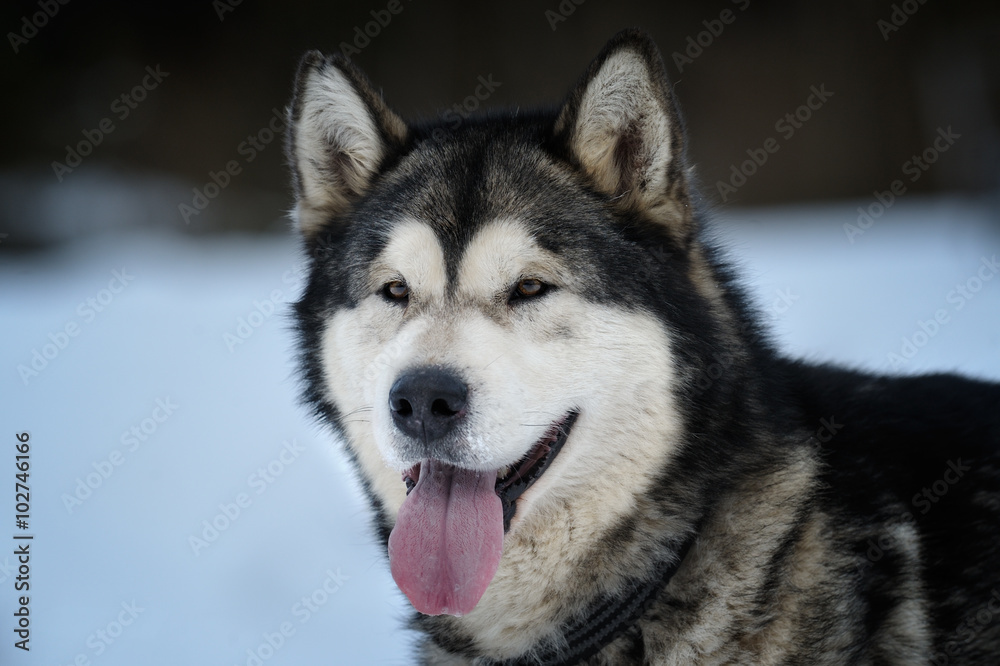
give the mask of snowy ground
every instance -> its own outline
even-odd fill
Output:
[[[0,612],[0,664],[191,665],[249,665],[408,664],[409,635],[399,628],[407,609],[369,532],[367,510],[334,444],[298,407],[291,368],[287,308],[300,286],[296,248],[288,237],[191,239],[165,235],[118,233],[31,256],[0,255],[0,406],[0,526]],[[772,323],[782,347],[794,355],[885,371],[955,370],[1000,380],[1000,281],[990,263],[1000,256],[1000,210],[995,202],[914,198],[898,204],[850,243],[843,224],[856,222],[858,201],[817,207],[729,211],[717,230]],[[13,648],[16,569],[13,535],[31,534],[30,655]],[[14,433],[30,432],[31,519],[28,531],[14,528]]]

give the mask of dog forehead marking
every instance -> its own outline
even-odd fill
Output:
[[[490,223],[478,232],[468,244],[460,261],[457,273],[457,289],[460,294],[472,296],[489,296],[522,276],[523,272],[541,267],[549,254],[540,247],[529,230],[520,222],[510,219],[502,219]]]
[[[431,227],[415,219],[406,219],[397,224],[391,233],[388,242],[375,261],[373,273],[378,280],[386,281],[398,277],[404,279],[410,288],[425,299],[439,299],[443,297],[447,283],[447,273],[444,252],[439,240]]]

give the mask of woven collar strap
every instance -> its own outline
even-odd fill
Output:
[[[648,608],[653,600],[668,584],[684,560],[697,535],[697,529],[684,543],[672,562],[661,563],[651,580],[624,586],[632,592],[621,595],[602,597],[595,601],[587,613],[580,619],[566,624],[561,631],[566,647],[561,650],[551,646],[539,652],[533,657],[499,661],[476,662],[492,666],[572,666],[594,655],[634,625]]]

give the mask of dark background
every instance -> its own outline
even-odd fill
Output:
[[[273,138],[250,163],[239,147],[287,103],[297,62],[309,47],[337,52],[389,2],[265,4],[244,0],[220,18],[213,0],[171,3],[10,0],[0,3],[0,121],[0,433],[32,432],[32,528],[37,530],[31,583],[32,651],[27,654],[0,640],[2,666],[79,663],[81,654],[97,666],[412,664],[413,639],[402,627],[411,607],[397,589],[369,524],[371,515],[337,442],[299,404],[290,306],[301,294],[304,262],[285,214],[292,205],[280,139]],[[660,45],[691,131],[690,151],[708,198],[723,205],[713,230],[780,349],[793,357],[891,373],[956,371],[994,381],[1000,378],[1000,282],[992,268],[1000,254],[1000,17],[997,3],[910,0],[915,13],[886,40],[877,26],[902,0],[839,2],[751,0],[745,12],[729,0],[702,3],[586,0],[553,29],[545,12],[557,12],[562,0],[481,4],[403,0],[402,9],[355,58],[404,115],[432,117],[475,94],[481,76],[501,83],[485,105],[557,104],[610,36],[627,25],[646,28]],[[948,127],[960,136],[882,218],[860,237],[844,233],[862,205],[872,209],[915,153],[922,153]],[[724,203],[715,185],[772,137],[781,147]],[[330,570],[351,578],[305,626],[291,612],[292,605],[324,584]],[[307,451],[259,498],[248,480],[294,440]],[[254,500],[206,551],[194,551],[190,542],[242,492]],[[125,602],[147,609],[103,655],[87,639],[117,618]],[[116,128],[60,180],[51,168],[107,118]],[[774,123],[806,102],[814,85],[834,95],[786,140]],[[727,8],[736,18],[681,72],[674,60]],[[133,454],[120,437],[148,420],[162,399],[179,406]],[[111,107],[158,67],[169,75],[121,120]],[[126,460],[71,512],[65,499],[123,450]],[[289,619],[297,632],[273,658],[254,661],[246,656]],[[16,599],[0,553],[0,635],[9,637]],[[180,210],[211,183],[212,201],[186,224]],[[40,11],[45,23],[14,52],[10,40]],[[209,180],[231,161],[242,170],[221,189]],[[0,479],[14,475],[14,456],[0,453]],[[975,285],[974,298],[952,299],[966,285]],[[895,364],[909,344],[916,355]],[[49,19],[38,2],[59,10]]]
[[[479,75],[501,83],[484,105],[508,107],[558,103],[606,40],[622,27],[639,26],[650,32],[661,48],[689,126],[691,155],[708,198],[722,203],[716,184],[769,137],[777,137],[781,148],[725,204],[747,205],[853,198],[863,203],[901,176],[904,163],[931,146],[939,128],[950,128],[962,137],[915,183],[907,182],[908,192],[958,192],[975,196],[995,194],[1000,180],[1000,3],[938,0],[817,2],[809,0],[754,0],[668,3],[636,0],[466,3],[457,1],[400,0],[402,8],[354,57],[404,117],[432,117],[475,93]],[[32,246],[119,227],[170,227],[196,232],[281,229],[291,204],[281,142],[274,139],[249,164],[239,150],[242,141],[266,127],[273,110],[285,107],[298,57],[310,47],[334,52],[351,43],[387,2],[215,2],[133,3],[38,0],[6,3],[0,13],[3,31],[0,117],[5,133],[0,169],[0,230],[8,247]],[[232,159],[242,168],[202,212],[185,222],[179,209]],[[116,126],[80,165],[58,179],[52,166],[108,116]],[[788,140],[775,131],[775,122],[807,101],[811,86],[822,86],[834,95]],[[123,121],[110,110],[113,101],[142,81],[147,65],[170,73]],[[44,5],[59,9],[14,53],[12,35],[26,35],[24,17],[40,16]],[[728,8],[736,18],[709,42],[706,25]],[[704,47],[680,72],[673,53],[683,54],[700,35]],[[885,35],[877,22],[890,22],[894,11],[907,22]]]

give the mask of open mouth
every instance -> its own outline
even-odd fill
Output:
[[[578,415],[576,412],[572,412],[552,426],[519,463],[510,468],[506,475],[498,477],[495,487],[503,505],[504,513],[504,531],[509,530],[510,521],[516,512],[516,500],[541,477],[561,450]]]
[[[511,520],[516,512],[516,500],[541,477],[561,450],[579,413],[571,412],[551,426],[537,443],[529,450],[521,460],[498,471],[495,490],[501,501],[503,508],[504,532],[509,530]],[[413,489],[419,480],[421,463],[417,464],[402,475],[407,488],[407,496]]]
[[[500,470],[479,471],[459,467],[436,459],[425,459],[403,474],[408,495],[399,509],[387,546],[393,579],[418,611],[430,615],[446,614],[460,616],[472,611],[495,575],[502,555],[504,537],[515,514],[517,499],[544,474],[560,451],[578,414],[571,412],[552,425],[519,461]]]

